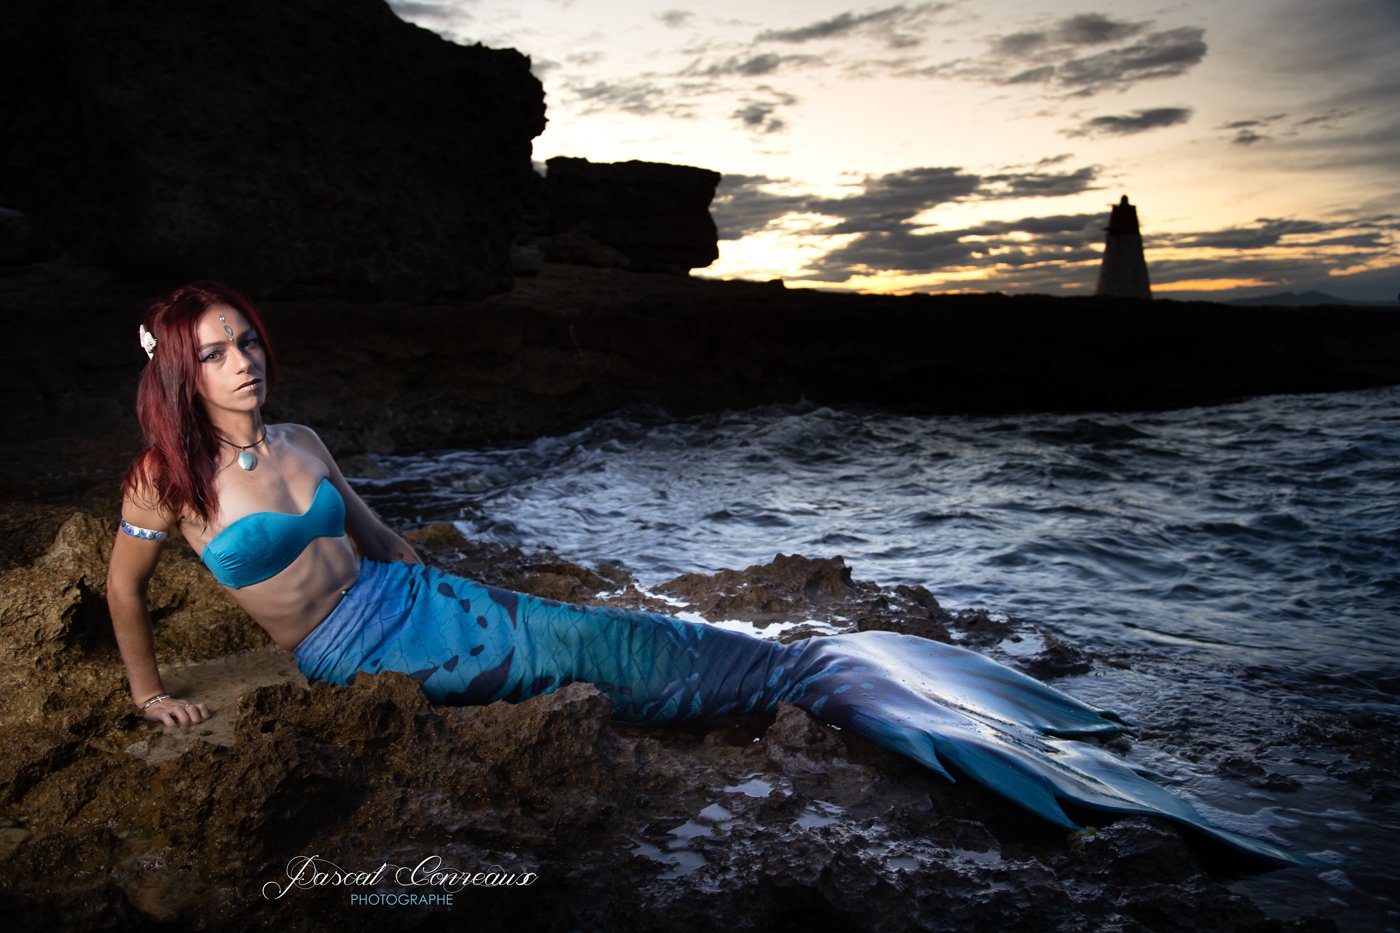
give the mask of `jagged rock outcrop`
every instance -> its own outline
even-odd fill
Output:
[[[468,924],[475,930],[594,929],[763,931],[808,926],[857,931],[977,929],[1335,930],[1316,916],[1284,925],[1211,874],[1209,859],[1172,827],[1132,818],[1074,835],[1033,819],[969,781],[948,783],[907,761],[784,704],[770,714],[688,728],[643,729],[609,722],[611,702],[591,685],[576,683],[524,703],[461,708],[431,706],[416,681],[402,674],[362,675],[349,687],[303,683],[283,652],[246,651],[248,624],[207,578],[192,586],[192,559],[163,560],[156,577],[156,640],[168,677],[207,697],[217,714],[196,730],[164,732],[135,721],[100,596],[111,523],[80,511],[46,525],[54,540],[45,555],[0,577],[0,692],[16,701],[0,705],[0,908],[21,929],[107,930],[367,927],[387,916],[410,918],[405,930]],[[840,560],[785,556],[747,570],[681,577],[664,588],[672,601],[661,604],[616,567],[589,569],[466,540],[448,525],[410,533],[430,561],[486,571],[485,581],[555,593],[563,580],[586,601],[674,609],[676,596],[709,614],[754,609],[778,622],[839,615],[861,627],[927,631],[964,644],[982,642],[982,620],[945,611],[921,588],[886,590],[855,578]],[[1336,749],[1338,759],[1394,773],[1378,737],[1355,736]],[[488,877],[472,883],[413,881],[412,868],[424,864]],[[307,860],[357,876],[318,882],[299,873]],[[451,901],[367,903],[353,899],[444,893]],[[380,865],[403,866],[405,874],[370,880]],[[182,668],[171,660],[231,654]],[[1260,782],[1284,778],[1250,762]],[[1321,735],[1346,731],[1320,718]]]
[[[34,236],[28,219],[20,212],[0,206],[0,265],[17,265],[50,257],[46,255],[49,251]]]
[[[715,172],[695,167],[650,162],[594,163],[581,158],[556,157],[547,161],[548,173],[543,184],[544,210],[547,227],[546,258],[554,261],[655,272],[683,273],[708,265],[718,258],[717,229],[708,211],[721,175]]]
[[[38,236],[85,260],[172,277],[213,276],[263,294],[291,285],[328,282],[392,294],[461,293],[478,296],[510,285],[510,248],[530,167],[531,139],[544,128],[543,94],[526,57],[515,51],[458,46],[397,18],[382,0],[297,0],[252,4],[226,0],[134,0],[120,4],[16,0],[0,20],[0,203],[25,213]]]

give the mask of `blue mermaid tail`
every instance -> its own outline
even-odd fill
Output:
[[[814,638],[783,645],[710,626],[645,612],[571,605],[483,585],[423,565],[362,561],[360,578],[336,609],[294,651],[306,678],[345,685],[359,672],[400,671],[418,679],[430,700],[447,705],[527,700],[573,682],[592,682],[613,701],[616,719],[638,723],[710,719],[730,714],[770,710],[783,701],[919,762],[952,781],[950,766],[1057,825],[1077,829],[1061,802],[1111,813],[1164,816],[1262,860],[1286,864],[1312,863],[1286,849],[1213,826],[1185,800],[1170,793],[1117,756],[1074,737],[1112,735],[1127,728],[1113,716],[969,650],[907,635],[871,632]]]

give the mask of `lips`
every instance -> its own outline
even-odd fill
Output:
[[[240,391],[244,389],[257,386],[261,380],[257,379],[252,379],[238,386],[235,391]]]

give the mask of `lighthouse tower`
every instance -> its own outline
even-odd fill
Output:
[[[1143,250],[1136,209],[1124,194],[1118,204],[1112,207],[1102,262],[1095,294],[1101,296],[1150,299],[1152,297]]]

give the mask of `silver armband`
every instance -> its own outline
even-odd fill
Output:
[[[129,536],[145,540],[164,541],[168,535],[164,532],[148,529],[132,525],[123,518],[119,522],[119,529]]]

